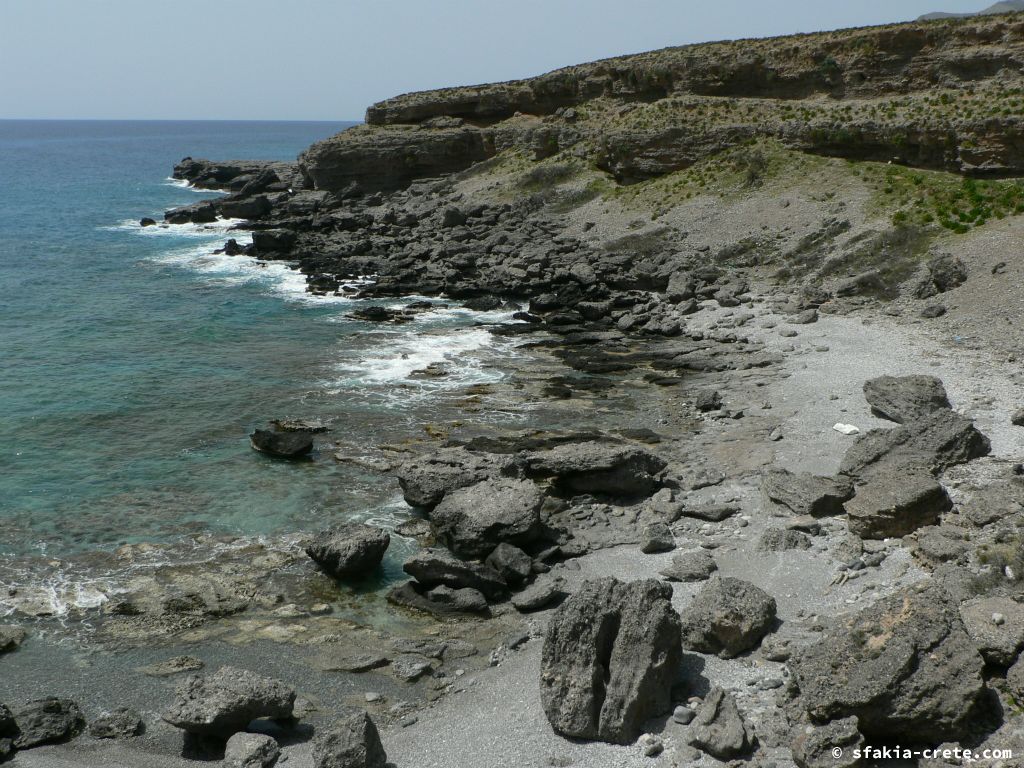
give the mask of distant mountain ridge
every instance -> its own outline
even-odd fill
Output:
[[[1003,0],[1002,2],[998,2],[981,11],[974,13],[958,13],[936,12],[926,14],[919,17],[918,21],[953,18],[964,18],[974,16],[999,14],[1024,11],[1024,0]]]

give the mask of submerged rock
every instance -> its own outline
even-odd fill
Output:
[[[652,580],[625,583],[609,578],[587,582],[554,613],[546,632],[541,665],[541,700],[548,719],[556,731],[570,737],[629,744],[637,739],[646,720],[671,710],[671,691],[681,659],[679,619],[671,604],[671,586]]]
[[[225,738],[236,732],[244,730],[252,720],[263,717],[278,719],[292,718],[295,690],[278,680],[261,676],[247,670],[226,666],[207,676],[190,675],[177,689],[175,699],[163,717],[165,721],[189,733],[216,736]]]
[[[253,449],[269,455],[282,458],[298,458],[308,455],[313,450],[313,438],[309,432],[279,432],[267,430],[256,430],[249,436]]]
[[[349,524],[318,533],[304,551],[315,561],[320,568],[330,575],[339,578],[363,575],[379,566],[390,543],[390,536],[386,531],[373,526],[358,524]]]
[[[11,652],[17,650],[26,639],[27,635],[25,630],[16,626],[0,625],[0,654]]]

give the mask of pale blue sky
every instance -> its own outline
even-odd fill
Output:
[[[975,11],[988,4],[987,0],[489,0],[47,0],[0,0],[0,118],[247,119],[360,119],[369,103],[411,90],[522,77],[597,58],[693,42],[803,32],[912,19],[927,11]]]

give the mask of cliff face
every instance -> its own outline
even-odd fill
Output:
[[[539,159],[573,147],[626,183],[684,168],[698,160],[752,138],[770,136],[802,151],[859,159],[882,160],[976,175],[1013,175],[1024,173],[1021,139],[1024,110],[1024,17],[1004,15],[916,23],[778,38],[693,45],[616,58],[565,68],[532,79],[408,94],[381,102],[368,109],[366,124],[314,145],[300,159],[300,167],[314,186],[329,191],[398,189],[417,179],[460,170],[510,148]]]

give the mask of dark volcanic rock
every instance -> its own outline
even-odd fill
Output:
[[[326,573],[339,578],[362,575],[378,567],[390,543],[390,536],[386,531],[373,526],[355,524],[345,525],[319,533],[306,548],[306,552]]]
[[[715,687],[706,696],[690,726],[688,733],[688,741],[692,745],[723,761],[738,757],[752,751],[757,742],[752,729],[745,721],[740,713],[734,697],[719,687]]]
[[[484,613],[488,611],[488,602],[482,593],[475,589],[466,587],[459,589],[454,589],[441,585],[430,590],[425,597],[434,603],[446,606],[453,612],[470,613]]]
[[[794,656],[790,663],[805,709],[817,723],[852,716],[857,716],[862,734],[871,739],[901,739],[904,743],[937,744],[963,737],[971,727],[973,707],[984,689],[982,674],[984,662],[965,631],[953,599],[941,589],[933,588],[892,595],[828,630],[818,642]]]
[[[264,194],[251,197],[235,197],[220,199],[216,204],[217,208],[222,216],[233,219],[258,219],[269,213],[272,209],[272,205]]]
[[[706,653],[715,653],[724,658],[731,658],[758,645],[762,637],[772,629],[776,616],[776,602],[770,595],[751,583],[730,577],[715,577],[696,595],[681,616],[682,637],[685,648]]]
[[[519,586],[528,579],[532,571],[532,560],[524,551],[510,544],[500,543],[485,560],[485,564],[494,570],[511,586]]]
[[[951,509],[952,503],[943,487],[926,471],[919,469],[905,472],[898,475],[874,477],[858,489],[856,495],[845,504],[850,531],[862,538],[879,539],[904,536],[921,527],[937,523],[941,513]]]
[[[605,494],[618,497],[633,497],[650,495],[662,484],[657,476],[667,465],[663,459],[641,448],[594,442],[585,442],[559,446],[547,451],[534,453],[527,458],[528,472],[533,477],[552,477],[557,486],[570,492]]]
[[[885,376],[869,380],[864,385],[863,389],[865,397],[874,415],[899,423],[903,423],[931,412],[951,408],[943,383],[937,377],[922,375],[899,377]]]
[[[637,738],[645,721],[671,709],[671,690],[681,659],[679,619],[671,604],[671,586],[652,580],[623,583],[611,578],[585,582],[577,593],[559,608],[547,627],[541,666],[541,700],[548,719],[556,731],[570,737],[605,741],[629,744]]]
[[[564,582],[560,577],[539,580],[522,591],[513,596],[511,602],[518,611],[525,613],[544,609],[560,603],[567,597]]]
[[[165,213],[164,217],[166,222],[172,224],[199,223],[211,223],[217,220],[217,210],[212,201],[201,201],[192,204],[174,209]]]
[[[179,686],[174,700],[163,718],[167,722],[190,733],[225,738],[236,732],[244,730],[252,720],[259,718],[285,719],[292,717],[295,691],[280,681],[234,667],[222,667],[210,676],[189,676]]]
[[[314,768],[386,768],[387,757],[381,742],[377,728],[367,712],[353,708],[343,713],[339,718],[326,728],[318,728],[312,741],[312,756]]]
[[[671,530],[667,524],[663,522],[654,522],[644,527],[641,537],[641,542],[640,547],[642,552],[646,554],[660,553],[670,551],[675,548],[675,540]]]
[[[503,478],[497,478],[454,490],[446,494],[441,502],[429,513],[429,517],[441,541],[457,555],[464,557],[485,557],[500,543],[527,544],[537,539],[540,529],[540,510],[545,497],[532,481]]]
[[[838,515],[844,512],[843,503],[853,496],[854,490],[852,482],[847,478],[822,477],[806,473],[792,473],[787,470],[777,469],[765,473],[762,479],[761,490],[764,497],[769,501],[782,506],[798,516],[810,515],[816,517]]]
[[[405,562],[402,569],[428,589],[441,585],[456,589],[467,587],[478,590],[490,600],[500,600],[508,595],[508,586],[498,573],[487,566],[460,560],[442,550],[427,550],[418,553]]]
[[[992,448],[988,438],[976,429],[972,421],[950,410],[937,410],[922,416],[891,430],[873,430],[861,436],[847,452],[840,466],[841,473],[863,479],[870,475],[886,473],[898,474],[910,467],[917,467],[936,472],[988,455]]]
[[[69,699],[55,698],[47,698],[31,702],[14,712],[14,719],[17,725],[18,734],[14,739],[14,746],[21,750],[46,744],[63,742],[77,736],[85,728],[85,721],[77,704]]]
[[[310,433],[304,432],[280,432],[257,429],[249,436],[252,447],[256,450],[269,455],[281,458],[299,458],[307,455],[313,450],[313,439]]]

